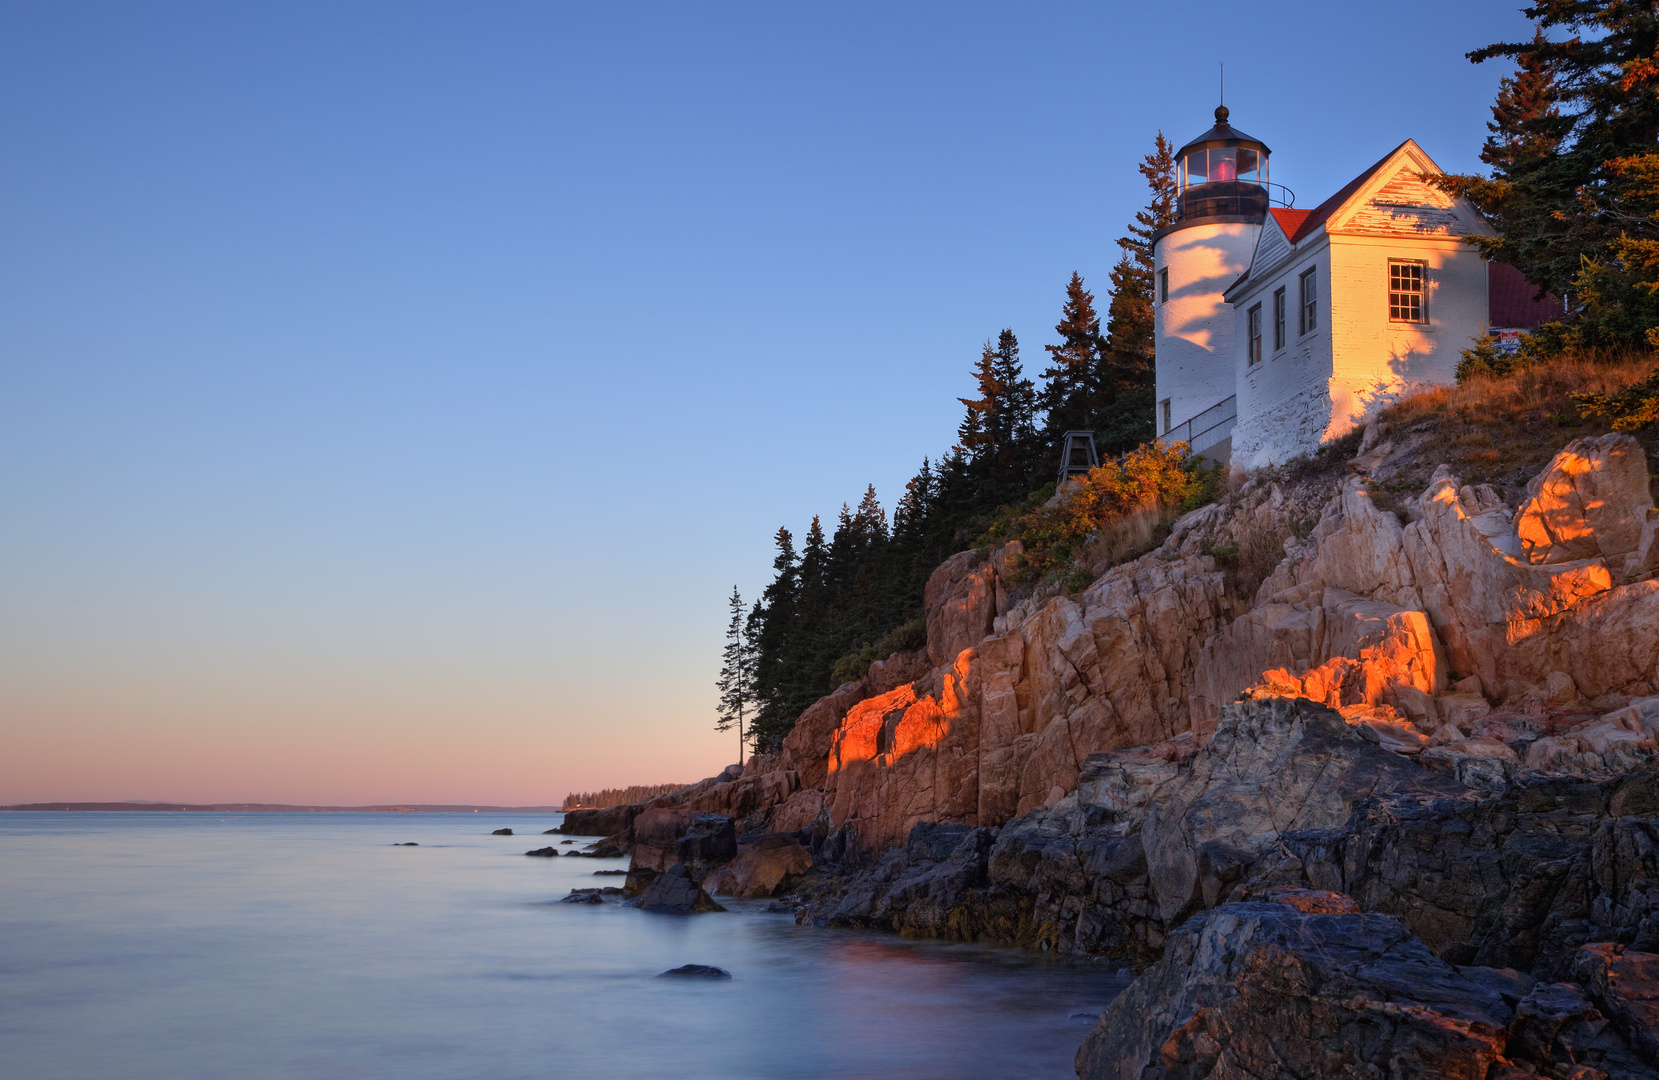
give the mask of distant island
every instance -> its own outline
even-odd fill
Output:
[[[430,812],[557,813],[563,808],[556,806],[519,806],[425,804],[403,805],[335,806],[246,803],[195,804],[144,801],[140,802],[49,802],[0,806],[0,812],[81,811],[108,812],[289,812],[304,811],[327,812]]]

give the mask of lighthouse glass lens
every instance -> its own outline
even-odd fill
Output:
[[[1209,163],[1211,179],[1217,182],[1232,181],[1237,179],[1237,168],[1235,160],[1235,150],[1230,149],[1213,149],[1209,151]]]
[[[1238,179],[1245,182],[1258,183],[1259,156],[1256,150],[1240,148],[1236,150],[1236,163]]]
[[[1186,158],[1186,170],[1188,178],[1188,186],[1194,186],[1207,182],[1208,174],[1206,162],[1206,150],[1197,150],[1188,154]]]

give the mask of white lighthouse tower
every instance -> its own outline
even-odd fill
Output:
[[[1182,147],[1177,155],[1178,198],[1175,223],[1154,236],[1155,283],[1154,288],[1156,423],[1160,439],[1188,441],[1192,450],[1225,461],[1236,416],[1237,314],[1222,294],[1247,270],[1270,205],[1290,205],[1287,191],[1268,182],[1268,147],[1228,124],[1229,110],[1222,105],[1215,110],[1216,125]]]

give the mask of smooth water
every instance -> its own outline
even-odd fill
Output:
[[[809,1077],[952,1078],[1071,1077],[1071,1056],[1102,1008],[1126,982],[1107,964],[1046,959],[1014,950],[910,942],[884,935],[800,927],[758,903],[733,904],[731,912],[678,918],[605,904],[557,904],[571,888],[621,883],[594,870],[623,867],[626,860],[525,858],[523,851],[565,839],[538,835],[558,822],[557,815],[290,813],[219,816],[197,813],[0,813],[0,1073],[13,1080],[243,1078],[671,1078]],[[685,963],[713,964],[734,973],[729,983],[653,979]],[[520,835],[490,836],[500,826]]]

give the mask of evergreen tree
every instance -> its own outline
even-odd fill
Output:
[[[1491,168],[1490,176],[1468,175],[1437,178],[1439,186],[1470,199],[1491,221],[1500,235],[1469,240],[1488,257],[1516,265],[1534,285],[1572,298],[1579,307],[1569,335],[1583,345],[1629,345],[1659,338],[1659,193],[1653,180],[1659,168],[1659,4],[1626,0],[1539,0],[1524,11],[1536,23],[1532,40],[1494,44],[1467,54],[1476,63],[1504,56],[1517,62],[1517,72],[1501,84],[1482,157]],[[1570,36],[1551,41],[1549,31]]]
[[[1054,327],[1061,339],[1060,344],[1044,346],[1053,363],[1041,373],[1045,381],[1040,399],[1046,414],[1043,435],[1049,451],[1046,464],[1057,469],[1060,439],[1065,431],[1091,429],[1100,410],[1102,386],[1102,357],[1105,343],[1101,335],[1099,315],[1095,311],[1093,294],[1086,290],[1081,276],[1075,271],[1067,285],[1061,321]]]
[[[723,654],[722,666],[717,682],[718,697],[716,731],[725,732],[736,726],[740,751],[739,764],[743,762],[747,736],[744,729],[745,719],[753,715],[755,699],[755,659],[751,637],[745,633],[745,610],[738,590],[735,585],[729,601],[730,617]]]
[[[756,750],[764,751],[775,749],[794,722],[796,714],[789,714],[791,672],[798,641],[801,599],[800,569],[789,529],[780,526],[774,537],[777,553],[773,563],[774,579],[764,592],[755,614],[754,680],[757,714],[751,729]]]
[[[1154,415],[1154,239],[1158,231],[1174,223],[1177,192],[1173,148],[1160,130],[1152,150],[1137,167],[1152,193],[1148,206],[1137,212],[1126,236],[1117,241],[1123,253],[1111,274],[1112,298],[1109,304],[1104,359],[1103,414],[1097,419],[1097,443],[1102,454],[1119,454],[1155,437]]]

